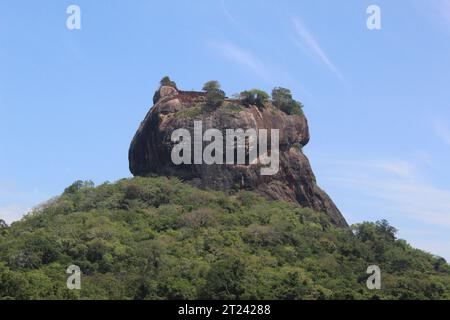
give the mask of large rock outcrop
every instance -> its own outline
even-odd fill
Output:
[[[237,100],[227,100],[220,109],[213,111],[204,111],[205,94],[201,92],[186,92],[163,86],[154,95],[154,104],[141,124],[131,143],[129,154],[130,171],[136,176],[143,176],[154,174],[178,177],[183,180],[189,181],[198,187],[224,191],[228,193],[238,189],[255,190],[270,198],[292,201],[303,207],[308,207],[317,211],[326,212],[336,226],[346,227],[347,223],[336,206],[327,194],[318,187],[308,159],[302,152],[302,147],[308,143],[310,138],[307,120],[303,115],[289,115],[271,106],[261,110],[255,106],[244,106]],[[227,129],[279,129],[280,135],[280,168],[277,174],[272,176],[262,176],[259,164],[233,165],[184,165],[175,165],[171,159],[171,152],[174,145],[170,138],[174,129],[183,128],[193,132],[194,121],[202,121],[204,130],[211,128],[220,129],[223,133]]]

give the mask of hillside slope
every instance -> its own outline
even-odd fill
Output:
[[[335,227],[327,216],[286,202],[268,201],[255,193],[244,191],[230,195],[218,192],[200,190],[173,178],[153,177],[127,179],[94,187],[90,184],[78,182],[67,188],[64,194],[10,227],[0,226],[0,298],[7,299],[293,299],[450,299],[450,268],[444,260],[413,248],[404,241],[395,239],[395,230],[385,222],[359,224],[349,229]],[[369,291],[366,287],[367,267],[373,264],[379,265],[382,271],[382,290]],[[70,265],[78,265],[83,273],[80,291],[66,289],[66,268]]]

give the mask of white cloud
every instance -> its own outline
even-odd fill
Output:
[[[375,167],[383,170],[386,172],[394,174],[398,176],[407,177],[412,175],[415,169],[414,165],[410,163],[403,161],[375,161],[371,163]]]
[[[416,169],[414,164],[410,163],[406,161],[398,160],[370,160],[366,161],[345,161],[337,162],[335,163],[340,165],[358,167],[365,170],[369,169],[376,169],[388,174],[393,174],[397,176],[409,177],[413,175]]]
[[[30,211],[30,208],[28,208],[18,205],[11,205],[4,207],[0,208],[0,219],[5,221],[9,224],[15,221],[17,221],[21,219],[24,215]]]
[[[349,162],[342,161],[337,164],[341,167],[340,173],[331,178],[332,181],[344,187],[357,189],[375,198],[382,199],[394,212],[414,218],[427,223],[450,227],[450,190],[440,188],[421,178],[418,172],[416,165],[411,162],[406,161],[378,160],[371,160],[366,162],[349,161]]]
[[[436,121],[434,125],[434,130],[438,137],[445,143],[449,145],[450,145],[450,131],[449,127],[438,121]]]
[[[416,172],[416,168],[413,163],[401,160],[395,160],[380,159],[376,160],[369,160],[365,161],[347,160],[320,161],[328,166],[338,166],[342,169],[347,169],[343,171],[346,174],[357,172],[357,173],[370,172],[374,170],[377,170],[386,174],[399,176],[402,177],[409,177],[413,176]]]
[[[24,189],[20,188],[14,180],[2,177],[0,186],[0,219],[5,220],[8,224],[19,220],[37,204],[42,202],[51,197],[47,194],[43,193],[37,188],[30,188]]]
[[[439,0],[435,2],[439,11],[442,16],[443,19],[449,24],[450,24],[450,1],[446,0]]]
[[[242,35],[253,41],[264,40],[262,39],[261,38],[261,34],[256,34],[250,29],[246,27],[236,18],[228,8],[225,0],[221,0],[221,9],[223,14],[235,29]],[[270,41],[267,39],[265,39],[265,41]],[[242,11],[241,14],[242,16]]]
[[[332,72],[345,84],[345,79],[340,71],[324,51],[314,36],[303,24],[298,18],[293,18],[292,22],[294,26],[294,29],[298,38],[293,38],[294,43],[298,46],[304,49],[318,57],[321,62]]]
[[[443,250],[449,239],[448,232],[450,228],[450,190],[436,186],[422,177],[420,164],[411,159],[410,161],[382,159],[380,160],[323,162],[330,172],[325,180],[329,186],[339,190],[341,194],[348,194],[347,204],[357,201],[359,206],[359,210],[366,210],[373,213],[381,211],[380,219],[385,218],[389,220],[404,221],[405,235],[411,227],[424,232],[432,232],[425,238],[421,236],[410,236],[407,240],[417,246],[430,252],[444,256],[450,260],[449,250]],[[403,234],[403,225],[398,225],[401,234]]]
[[[395,213],[427,223],[446,227],[450,228],[450,190],[443,190],[423,182],[402,178],[380,178],[376,176],[366,176],[337,178],[333,179],[333,181],[343,186],[353,188],[363,192],[367,195],[384,201],[385,206],[390,208],[390,213]]]
[[[224,14],[230,21],[232,24],[237,25],[238,25],[237,21],[236,20],[231,14],[227,8],[225,1],[226,0],[221,0],[221,7]]]
[[[250,52],[240,48],[232,44],[227,42],[221,43],[214,43],[213,46],[217,50],[223,55],[234,62],[239,64],[244,67],[250,70],[258,76],[264,80],[271,83],[273,82],[272,78],[271,73],[265,66],[255,55]]]
[[[449,31],[450,21],[450,0],[438,0],[428,1],[418,0],[414,0],[413,4],[418,12],[428,18],[432,23],[437,25],[444,29],[444,31]]]
[[[267,63],[266,61],[263,61],[250,51],[241,48],[229,42],[221,42],[214,41],[206,43],[208,47],[229,60],[239,65],[253,73],[257,77],[271,86],[285,86],[293,88],[296,93],[303,97],[307,96],[311,98],[312,96],[302,84],[294,78],[281,66]]]
[[[450,247],[447,242],[440,242],[425,240],[421,240],[415,242],[417,246],[421,247],[422,248],[426,248],[425,250],[430,253],[444,258],[449,262],[450,262]]]

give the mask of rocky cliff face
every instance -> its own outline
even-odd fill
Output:
[[[154,95],[154,104],[141,124],[131,143],[129,154],[130,171],[136,176],[143,176],[154,174],[179,177],[180,179],[189,181],[198,187],[224,191],[228,193],[238,189],[256,190],[269,198],[292,201],[302,206],[326,213],[337,226],[346,227],[347,223],[329,196],[317,186],[316,181],[307,157],[303,154],[302,149],[310,140],[308,125],[306,118],[300,115],[289,115],[271,106],[261,110],[255,106],[244,106],[237,100],[226,100],[220,109],[213,111],[207,111],[203,108],[205,97],[203,92],[186,92],[163,86]],[[279,129],[280,134],[279,153],[280,168],[277,174],[272,176],[262,176],[259,164],[233,165],[206,164],[194,165],[175,165],[171,159],[173,144],[171,137],[173,131],[182,127],[193,133],[194,121],[202,121],[204,130],[211,128],[220,129],[223,133],[227,129]]]

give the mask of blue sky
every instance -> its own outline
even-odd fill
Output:
[[[139,124],[152,104],[152,97],[160,77],[170,75],[183,90],[200,89],[205,80],[218,79],[228,95],[254,87],[269,91],[275,86],[290,87],[296,98],[303,102],[313,138],[304,151],[310,159],[320,185],[330,194],[350,223],[386,218],[400,230],[400,236],[418,247],[450,259],[450,50],[450,0],[352,1],[231,1],[120,1],[114,0],[42,1],[2,0],[0,6],[0,217],[11,222],[39,203],[60,193],[76,179],[90,179],[98,183],[129,177],[127,154],[129,144]],[[367,7],[373,3],[381,7],[382,29],[369,31],[366,26]],[[66,9],[71,3],[81,7],[81,30],[68,30]]]

